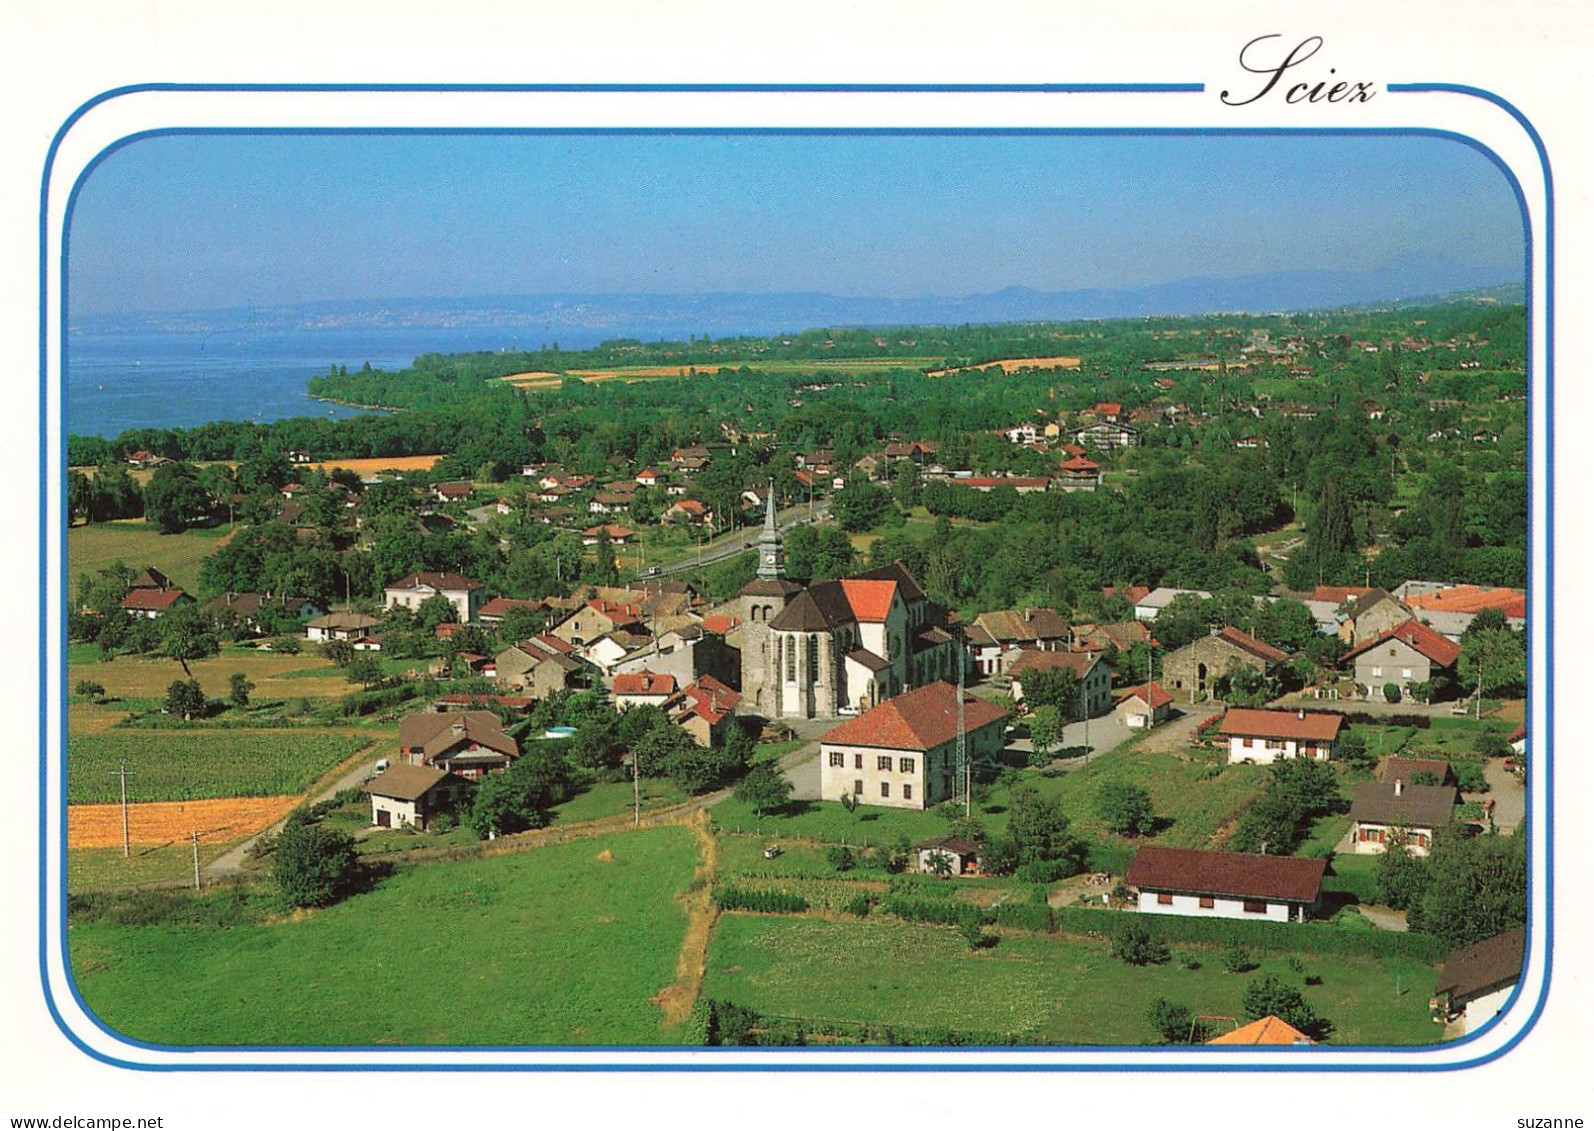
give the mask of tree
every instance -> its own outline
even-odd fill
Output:
[[[359,683],[368,690],[382,682],[384,675],[380,660],[371,651],[362,651],[351,661],[345,670],[348,681],[352,683]]]
[[[250,700],[250,694],[256,686],[243,671],[232,674],[229,678],[229,697],[234,706],[240,708],[248,707]]]
[[[733,794],[736,800],[753,807],[756,820],[761,821],[764,814],[785,804],[794,787],[781,771],[777,762],[773,758],[755,763]]]
[[[1169,960],[1170,951],[1166,942],[1153,936],[1148,927],[1136,917],[1127,916],[1111,931],[1111,951],[1114,957],[1128,964],[1137,966],[1163,963]]]
[[[1339,755],[1345,764],[1359,771],[1370,771],[1377,764],[1377,756],[1369,751],[1364,733],[1355,729],[1348,729],[1343,732],[1339,742]]]
[[[1050,761],[1049,751],[1059,743],[1063,736],[1063,723],[1062,716],[1058,708],[1050,703],[1036,707],[1029,727],[1031,739],[1037,758],[1031,761],[1043,766]]]
[[[144,507],[146,519],[156,523],[164,534],[180,533],[195,521],[207,516],[211,506],[210,497],[198,478],[197,468],[185,463],[169,463],[157,468],[144,490]]]
[[[1051,706],[1057,709],[1064,720],[1071,719],[1077,716],[1080,682],[1078,676],[1069,668],[1048,668],[1023,672],[1021,681],[1025,700],[1034,709],[1044,706]]]
[[[1060,799],[1044,797],[1032,787],[1025,786],[1014,790],[1011,797],[1007,835],[1014,845],[1018,866],[1041,861],[1060,861],[1080,856],[1082,846],[1069,833],[1069,820],[1063,812]]]
[[[284,897],[295,907],[322,907],[335,902],[346,893],[358,867],[358,858],[353,837],[340,831],[299,821],[290,821],[277,838],[272,856],[273,875]]]
[[[887,489],[873,485],[861,477],[854,477],[834,496],[831,509],[832,515],[843,530],[851,532],[865,531],[897,513],[891,494]]]
[[[1150,834],[1155,829],[1155,820],[1150,792],[1143,786],[1123,781],[1108,781],[1101,786],[1097,799],[1097,811],[1106,823],[1108,831],[1124,835],[1136,836]]]
[[[1478,632],[1469,640],[1463,639],[1457,670],[1463,682],[1472,687],[1480,697],[1493,695],[1506,688],[1520,684],[1525,680],[1526,662],[1525,643],[1522,635],[1507,629],[1496,629]]]
[[[1147,1020],[1167,1044],[1192,1044],[1192,1035],[1195,1029],[1194,1015],[1188,1006],[1158,996],[1152,1003],[1147,1012]]]
[[[520,756],[504,771],[486,775],[480,782],[465,822],[482,839],[546,826],[551,819],[551,810],[574,795],[577,779],[557,742],[529,743]]]
[[[211,628],[208,617],[195,605],[171,612],[164,619],[161,648],[162,654],[181,663],[185,675],[192,676],[188,665],[190,660],[198,660],[217,655],[220,650],[220,642]]]
[[[1407,911],[1410,929],[1436,935],[1452,948],[1463,947],[1526,923],[1527,876],[1525,839],[1519,836],[1468,836],[1454,826],[1436,833],[1427,866],[1427,884],[1420,900]]]
[[[1276,1017],[1308,1036],[1319,1039],[1327,1034],[1331,1027],[1325,1019],[1320,1018],[1305,1001],[1300,989],[1283,983],[1273,974],[1253,980],[1247,987],[1242,998],[1242,1007],[1248,1020],[1258,1020],[1270,1016]]]
[[[204,691],[196,679],[184,680],[174,680],[169,686],[165,702],[165,709],[169,714],[180,715],[185,722],[206,711],[207,701]]]
[[[458,623],[460,619],[458,609],[452,600],[442,593],[435,593],[421,602],[416,608],[414,614],[417,625],[427,633],[434,633],[438,625],[445,623]]]
[[[332,639],[324,642],[320,645],[321,654],[339,668],[345,668],[350,664],[357,654],[351,641],[344,639]]]
[[[1413,856],[1408,849],[1409,835],[1407,830],[1398,827],[1391,830],[1386,839],[1384,852],[1380,855],[1375,868],[1375,883],[1380,901],[1396,910],[1407,910],[1421,900],[1427,884],[1427,866],[1422,860]]]
[[[106,694],[106,689],[102,684],[89,680],[80,680],[75,687],[75,693],[82,697],[88,698],[96,702],[100,701]]]

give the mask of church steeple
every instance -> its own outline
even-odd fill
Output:
[[[783,536],[777,527],[774,484],[772,478],[769,483],[764,528],[758,539],[758,556],[757,575],[759,579],[771,580],[785,578]]]

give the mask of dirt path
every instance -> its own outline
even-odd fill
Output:
[[[1141,749],[1154,752],[1174,752],[1192,744],[1199,724],[1221,709],[1221,704],[1213,702],[1207,704],[1181,705],[1178,709],[1184,713],[1179,717],[1154,728],[1141,742]]]
[[[690,822],[689,826],[698,845],[701,860],[692,882],[682,897],[689,918],[678,960],[676,981],[656,995],[653,1001],[664,1013],[661,1026],[668,1027],[686,1022],[699,995],[706,968],[706,957],[713,926],[717,918],[718,910],[713,898],[713,886],[717,877],[718,842],[709,830],[709,819],[701,809]]]

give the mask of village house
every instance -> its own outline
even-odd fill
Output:
[[[1075,430],[1073,437],[1079,445],[1101,449],[1125,448],[1138,446],[1141,441],[1139,430],[1129,425],[1104,421],[1100,421]]]
[[[956,475],[946,480],[950,485],[984,493],[989,493],[1003,487],[1011,488],[1020,495],[1048,491],[1053,481],[1047,477],[989,476]]]
[[[1288,1045],[1295,1046],[1316,1044],[1313,1040],[1276,1016],[1270,1015],[1238,1027],[1231,1031],[1206,1041],[1207,1045],[1264,1046],[1273,1045]]]
[[[1138,850],[1126,876],[1127,885],[1138,890],[1137,905],[1139,912],[1289,922],[1307,920],[1317,911],[1327,861],[1322,858],[1281,857],[1258,854],[1217,852],[1146,845]]]
[[[1381,699],[1387,696],[1386,687],[1395,685],[1399,699],[1410,698],[1412,684],[1429,684],[1441,673],[1453,675],[1462,650],[1459,645],[1446,638],[1432,628],[1413,619],[1408,620],[1366,640],[1343,657],[1342,661],[1354,661],[1355,682],[1365,688],[1368,699]]]
[[[464,778],[440,768],[400,763],[391,766],[364,786],[372,805],[372,825],[381,828],[413,827],[424,831],[429,828],[431,819],[438,813],[454,809],[468,793],[469,786]]]
[[[478,622],[490,626],[500,624],[510,613],[518,610],[530,613],[544,613],[548,611],[545,602],[538,600],[526,600],[501,597],[496,597],[481,606],[478,611]]]
[[[683,522],[695,525],[705,524],[712,520],[712,513],[705,503],[695,499],[680,499],[664,510],[661,517],[665,522]]]
[[[311,620],[305,625],[308,640],[320,642],[332,640],[355,640],[366,636],[381,625],[380,618],[350,610],[337,610]]]
[[[1111,708],[1111,670],[1100,654],[1085,652],[1047,652],[1024,650],[1006,664],[1011,681],[1011,696],[1016,704],[1023,704],[1025,697],[1025,676],[1039,671],[1068,670],[1075,676],[1077,683],[1076,699],[1071,713],[1075,717],[1096,717],[1106,713]]]
[[[1230,708],[1217,732],[1227,737],[1229,746],[1228,761],[1232,763],[1247,762],[1270,764],[1280,759],[1304,757],[1320,760],[1331,760],[1337,755],[1339,738],[1344,725],[1344,716],[1335,713],[1237,708]]]
[[[701,748],[721,747],[728,737],[730,728],[735,725],[735,715],[742,701],[741,695],[715,678],[706,675],[686,686],[664,703],[663,708],[675,724],[683,729]]]
[[[1169,717],[1173,701],[1172,696],[1157,683],[1152,682],[1131,688],[1119,693],[1114,711],[1115,715],[1131,729],[1145,729],[1162,723]]]
[[[937,873],[937,860],[943,858],[947,875],[969,875],[978,874],[979,846],[962,837],[947,835],[920,842],[913,847],[917,857],[919,872],[929,874]]]
[[[1243,669],[1265,677],[1276,677],[1288,654],[1231,626],[1224,626],[1212,633],[1166,655],[1163,662],[1163,682],[1176,697],[1192,703],[1205,699],[1214,693],[1219,683],[1230,679]]]
[[[639,605],[618,603],[601,597],[588,599],[552,628],[552,635],[576,647],[587,645],[608,635],[618,629],[639,625],[644,612]]]
[[[1109,650],[1126,651],[1135,644],[1150,645],[1156,642],[1144,622],[1134,620],[1104,624],[1084,624],[1072,626],[1072,650]]]
[[[834,798],[848,792],[865,804],[924,810],[953,797],[955,774],[963,769],[955,765],[958,730],[958,688],[949,682],[935,682],[891,699],[827,732],[820,743],[821,797]],[[963,709],[967,757],[976,760],[996,757],[1003,748],[1007,713],[995,704],[964,694]]]
[[[1071,637],[1071,629],[1067,618],[1050,608],[1023,608],[985,612],[975,618],[967,633],[975,667],[980,674],[988,676],[1002,674],[1002,654],[1015,647],[1029,647],[1044,651],[1064,650]]]
[[[1102,473],[1100,465],[1082,456],[1069,459],[1062,463],[1055,481],[1058,488],[1065,491],[1083,491],[1094,492],[1102,483]]]
[[[386,586],[384,590],[384,607],[391,608],[402,606],[413,611],[429,598],[440,594],[454,605],[458,619],[464,623],[472,623],[476,621],[483,599],[484,585],[480,582],[472,580],[457,572],[422,571],[410,574]]]
[[[636,534],[634,530],[626,526],[610,524],[601,524],[593,526],[582,531],[582,542],[584,546],[597,546],[606,534],[611,545],[628,545],[635,539]]]
[[[120,606],[127,615],[135,618],[158,619],[179,606],[193,603],[193,598],[177,587],[159,588],[134,587],[120,602]]]
[[[322,603],[310,598],[248,592],[236,593],[230,592],[212,599],[203,606],[205,613],[218,620],[235,619],[237,623],[252,631],[265,632],[279,621],[289,620],[301,622],[309,621],[326,611]]]
[[[1456,951],[1448,957],[1437,981],[1432,1005],[1437,1015],[1447,1020],[1460,1035],[1475,1033],[1503,1011],[1522,975],[1525,960],[1526,928],[1518,927]]]
[[[434,498],[440,502],[459,502],[468,500],[472,492],[472,485],[469,481],[439,483],[433,486],[432,491]]]
[[[581,686],[587,681],[587,666],[577,654],[577,649],[567,641],[546,633],[513,644],[497,653],[495,660],[496,681],[502,686],[530,692],[535,698],[542,699],[555,692]]]
[[[1383,761],[1377,779],[1384,782],[1402,781],[1411,785],[1456,785],[1451,763],[1445,758],[1431,758],[1390,756]]]
[[[677,692],[677,681],[673,675],[661,674],[646,670],[616,674],[610,687],[614,708],[622,711],[631,707],[644,705],[661,706]]]
[[[1387,591],[1380,588],[1374,588],[1350,600],[1340,612],[1339,637],[1347,645],[1358,645],[1410,619],[1411,611]]]
[[[427,712],[408,716],[401,721],[399,737],[399,759],[412,766],[431,767],[453,772],[467,779],[477,779],[486,773],[504,770],[520,753],[518,742],[502,732],[502,721],[491,711],[467,711],[441,713]]]
[[[1451,823],[1458,794],[1454,785],[1412,785],[1398,778],[1394,780],[1363,782],[1356,788],[1349,813],[1352,819],[1352,851],[1357,854],[1375,854],[1384,852],[1395,830],[1405,830],[1407,851],[1414,856],[1428,856],[1434,834]]]
[[[1155,621],[1160,612],[1180,596],[1192,595],[1205,599],[1211,599],[1212,595],[1209,591],[1163,587],[1159,587],[1144,594],[1137,599],[1132,599],[1135,618],[1144,621]]]

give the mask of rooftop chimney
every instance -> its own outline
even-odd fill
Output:
[[[1298,708],[1297,712],[1297,716],[1298,720],[1304,720],[1305,712],[1303,708]]]
[[[1402,796],[1403,790],[1403,783],[1400,778],[1396,778],[1394,784],[1394,796],[1398,797]]]

